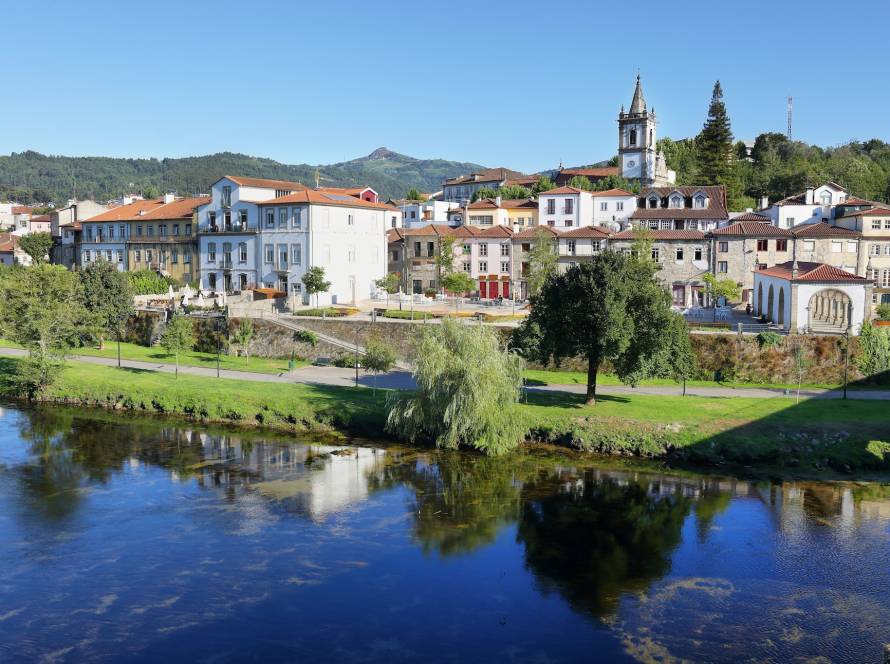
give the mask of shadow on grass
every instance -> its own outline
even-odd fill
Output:
[[[133,367],[121,366],[123,367],[117,367],[116,364],[113,368],[126,372],[136,374],[157,374],[158,372],[152,369],[148,369]]]
[[[533,405],[553,407],[570,408],[579,408],[586,405],[586,400],[584,395],[559,391],[546,391],[528,390],[524,392],[523,402]],[[623,396],[608,394],[598,394],[596,398],[598,402],[629,403],[630,399]]]

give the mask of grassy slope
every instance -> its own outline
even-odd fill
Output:
[[[830,467],[837,469],[890,469],[876,454],[866,449],[869,440],[890,439],[890,416],[886,402],[858,400],[803,400],[799,405],[789,399],[710,398],[636,395],[604,397],[594,406],[586,406],[581,396],[562,393],[535,393],[519,407],[519,414],[532,439],[604,453],[661,457],[669,454],[676,458],[711,464],[734,463],[780,466],[810,472]],[[268,426],[286,430],[321,430],[335,428],[366,436],[382,436],[385,398],[382,390],[375,398],[368,389],[312,385],[268,383],[180,375],[178,380],[169,374],[105,367],[71,361],[47,396],[50,400],[156,413],[182,415],[212,421]],[[0,375],[10,375],[18,359],[0,357]]]

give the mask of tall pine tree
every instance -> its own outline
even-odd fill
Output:
[[[714,86],[707,119],[702,130],[696,140],[698,156],[698,183],[707,185],[728,184],[732,176],[732,134],[729,120],[723,100],[723,94],[719,79]]]

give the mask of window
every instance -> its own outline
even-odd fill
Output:
[[[764,251],[768,251],[768,240],[764,239],[758,239],[757,242],[757,251],[759,252]]]
[[[718,251],[721,253],[727,253],[728,251],[728,241],[720,241],[718,244]]]
[[[886,244],[885,247],[885,255],[890,256],[890,244]]]
[[[509,257],[510,255],[510,245],[506,243],[502,243],[504,244],[501,244],[501,256],[504,257]]]
[[[413,210],[410,211],[410,217],[411,219],[415,219],[416,217],[416,210],[411,209]]]
[[[804,251],[808,251],[810,252],[815,251],[815,240],[805,240],[803,244],[803,247]]]
[[[136,236],[138,237],[142,237],[143,233],[143,226],[140,224],[136,226]]]
[[[266,209],[266,228],[274,228],[275,224],[275,216],[274,209]]]
[[[239,263],[247,263],[247,244],[244,242],[240,242],[238,246],[239,256]]]
[[[883,269],[882,273],[881,286],[883,288],[890,288],[890,269]]]
[[[651,260],[655,262],[659,262],[660,258],[660,249],[657,247],[653,247],[651,250]]]
[[[791,225],[792,227],[795,223],[795,217],[786,217],[785,222],[786,220],[786,226],[790,227]]]
[[[820,201],[823,206],[831,206],[832,197],[830,192],[823,192],[820,196]]]
[[[870,255],[876,256],[880,256],[881,254],[881,245],[877,243],[874,243],[870,245]]]
[[[295,229],[302,229],[302,208],[292,208],[292,227]]]
[[[421,250],[421,242],[415,240],[414,245],[414,255],[415,257],[419,257],[422,255]]]
[[[479,255],[483,257],[487,257],[488,255],[488,245],[485,243],[481,243],[479,246]]]
[[[693,260],[696,261],[701,261],[703,256],[703,251],[702,247],[694,247],[693,252]]]
[[[153,254],[152,250],[149,249],[145,251],[145,259],[147,263],[151,263],[153,259]]]
[[[213,232],[216,230],[216,212],[208,212],[208,224]]]
[[[471,266],[470,262],[464,262],[463,261],[462,266],[463,271],[469,273],[471,270]]]
[[[510,263],[507,261],[502,261],[500,265],[501,267],[501,273],[509,273],[510,271]]]
[[[675,251],[675,260],[679,262],[684,260],[684,250],[682,247],[678,247]]]
[[[718,273],[723,274],[729,273],[728,272],[728,262],[726,261],[718,261],[717,265],[717,269]]]
[[[173,228],[172,226],[174,236],[179,236],[180,234],[180,228],[179,224],[173,224]]]
[[[211,241],[208,245],[208,262],[216,262],[216,243]]]
[[[857,253],[858,247],[858,243],[855,241],[848,241],[847,244],[847,252],[850,253]]]
[[[190,252],[184,250],[183,255],[183,261],[186,265],[191,263],[191,256]]]
[[[479,274],[483,274],[487,273],[488,270],[487,261],[480,261],[479,266]]]
[[[159,227],[159,236],[163,238],[167,236],[167,224],[160,224]]]
[[[242,209],[238,211],[238,215],[239,225],[240,229],[245,229],[248,224],[248,213],[246,209]],[[230,213],[226,213],[226,224],[230,224],[231,215]]]
[[[660,228],[663,230],[669,230],[672,228],[672,224],[671,220],[661,220],[660,224]]]
[[[114,226],[110,225],[108,227],[108,238],[112,240],[115,236]]]
[[[192,226],[190,223],[186,223],[188,224],[185,224],[185,235],[189,235],[189,237],[192,233]]]
[[[112,262],[113,258],[112,250],[108,249],[110,250],[106,250],[106,259],[108,262]]]
[[[232,190],[231,186],[223,186],[222,191],[222,205],[226,207],[231,207],[231,196]]]
[[[139,249],[135,249],[134,252],[134,262],[141,262],[141,250]]]
[[[776,239],[776,252],[787,252],[787,239]]]
[[[623,211],[624,209],[624,202],[622,201],[618,201],[620,202],[616,202],[616,211]]]
[[[279,229],[283,229],[287,228],[288,208],[279,208],[279,214],[278,225]]]
[[[348,263],[353,264],[356,262],[356,250],[355,246],[350,246],[347,253]]]
[[[591,244],[593,253],[597,253],[600,251],[600,247],[601,245],[599,240],[593,240]]]
[[[288,266],[288,245],[284,244],[278,244],[278,267],[281,269],[286,269]]]
[[[568,240],[567,243],[567,250],[570,255],[574,255],[576,252],[576,242],[573,240]]]
[[[126,230],[126,225],[119,225],[119,235],[121,238],[125,238],[126,233],[125,228]]]
[[[530,250],[530,243],[522,243],[521,246],[521,251],[524,252],[529,252]]]
[[[396,228],[397,226],[397,216],[392,216],[391,219],[391,228]]]
[[[648,228],[651,230],[657,230],[659,226],[658,221],[652,220],[648,222]]]
[[[270,264],[274,262],[274,246],[271,244],[264,244],[264,259],[265,263],[270,263]]]
[[[493,225],[493,215],[477,215],[475,216],[470,216],[469,219],[471,225]]]
[[[468,255],[471,253],[471,249],[469,244],[463,244],[462,247],[462,254],[464,255]]]
[[[302,291],[302,284],[298,281],[295,281],[291,282],[291,289],[294,294],[300,294]]]
[[[116,252],[117,258],[118,263],[123,263],[124,258],[124,254],[123,250],[117,250]]]
[[[171,251],[171,260],[172,264],[178,264],[178,250],[174,247]]]
[[[564,201],[564,214],[572,214],[574,207],[574,200],[571,198],[565,198]]]
[[[688,220],[687,223],[687,228],[691,230],[698,230],[699,226],[699,224],[698,220],[692,219],[694,220]]]
[[[608,202],[601,202],[600,205],[600,210],[603,211],[608,211]]]
[[[889,230],[890,230],[890,219],[886,219],[884,222],[884,229]]]
[[[632,128],[629,132],[629,145],[631,146],[635,146],[637,142],[637,130]]]
[[[838,253],[842,252],[843,245],[842,241],[833,240],[831,243],[831,253]]]
[[[293,265],[297,266],[301,265],[302,244],[295,244],[291,246],[291,261]],[[398,253],[394,252],[394,256],[393,260],[396,261],[398,260]]]
[[[353,226],[354,224],[354,216],[351,214],[349,214],[348,217],[348,226]]]
[[[427,242],[427,256],[430,257],[434,257],[435,255],[435,243],[433,242]]]
[[[683,208],[683,201],[682,197],[674,195],[670,199],[670,208]]]
[[[650,209],[654,209],[658,208],[659,199],[657,197],[653,196],[648,199],[648,206]]]
[[[871,221],[871,228],[874,230],[880,230],[881,226],[881,220],[877,219]]]
[[[146,226],[147,237],[153,237],[154,235],[154,226],[150,224]]]
[[[700,194],[694,197],[693,202],[693,207],[698,209],[702,209],[706,207],[706,197]]]
[[[551,199],[547,199],[547,214],[555,214],[555,199],[549,198]]]

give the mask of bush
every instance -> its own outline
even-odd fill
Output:
[[[384,318],[411,320],[422,320],[435,317],[431,313],[425,312],[406,310],[386,310],[383,315]]]
[[[299,330],[294,333],[294,339],[297,341],[307,343],[314,347],[318,344],[318,338],[317,334],[311,331],[305,330]]]
[[[322,308],[314,308],[299,310],[294,312],[294,316],[307,316],[322,317],[323,315],[327,317],[343,317],[355,314],[359,310],[351,308],[320,307]]]
[[[883,327],[876,327],[867,322],[862,325],[859,338],[859,344],[861,352],[857,362],[860,370],[864,376],[882,381],[890,376],[890,329]]]
[[[172,277],[160,275],[153,271],[148,269],[145,269],[127,273],[127,277],[133,290],[136,295],[159,295],[167,293],[171,285],[176,286],[177,282]]]
[[[435,298],[435,297],[438,293],[439,292],[435,289],[431,288],[428,288],[424,290],[424,296],[428,298]]]
[[[881,303],[876,309],[876,314],[878,319],[882,321],[890,321],[890,303]]]
[[[768,348],[778,346],[782,340],[782,336],[777,333],[770,331],[764,331],[758,334],[756,338],[760,348]]]
[[[356,365],[356,360],[357,356],[353,353],[349,353],[334,358],[331,362],[333,366],[341,368],[354,368]],[[358,366],[361,367],[362,365],[360,356],[358,356]]]

